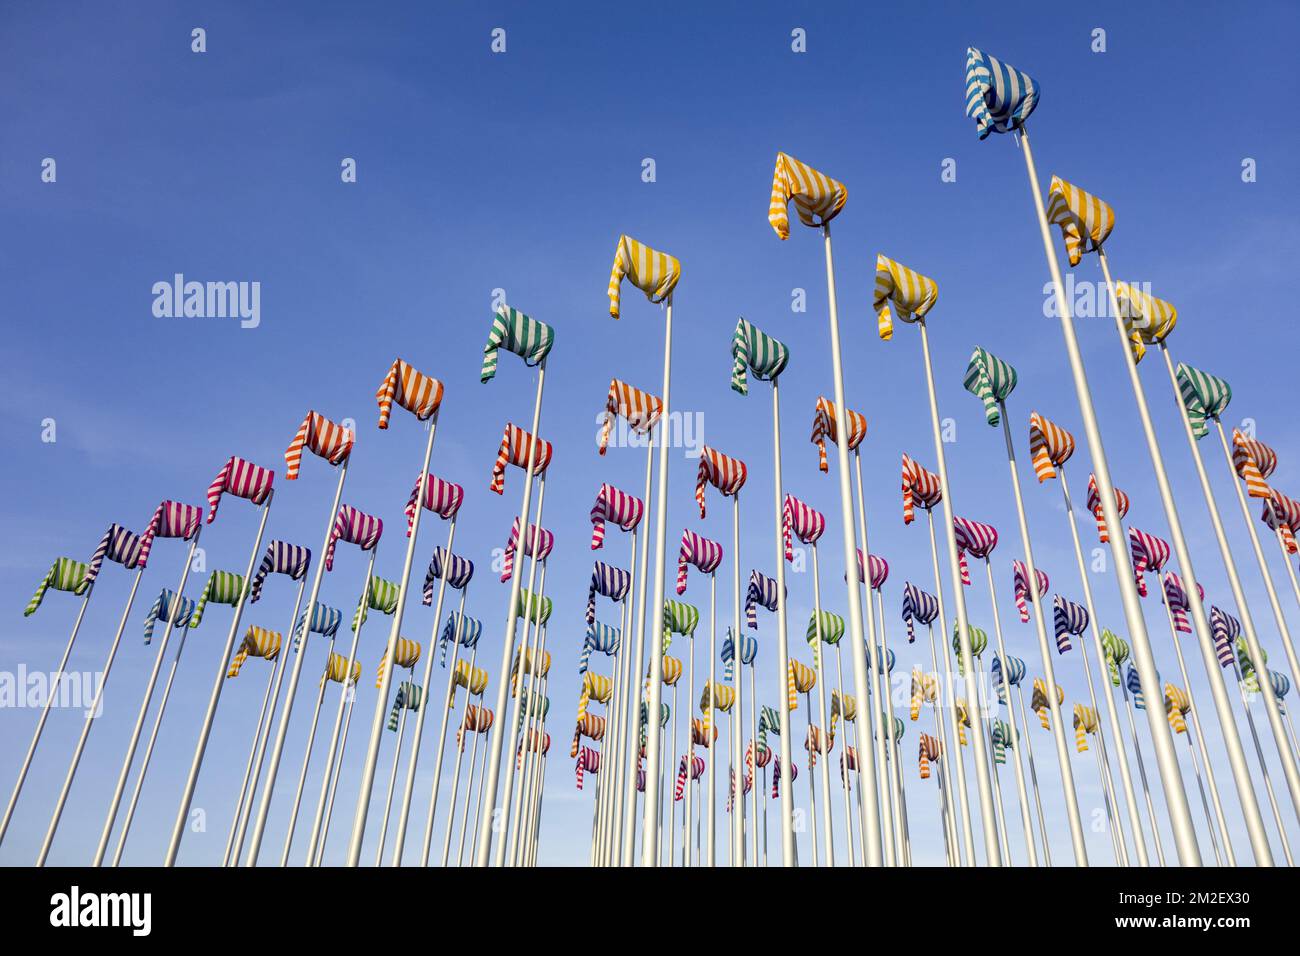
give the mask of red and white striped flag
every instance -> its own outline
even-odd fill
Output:
[[[271,493],[274,476],[274,471],[255,464],[237,456],[232,456],[218,473],[207,490],[208,512],[207,523],[211,524],[216,518],[219,504],[223,494],[230,494],[246,499],[256,505],[261,505]]]
[[[355,436],[353,431],[335,423],[314,411],[309,411],[285,453],[286,466],[286,480],[297,480],[304,448],[336,466],[348,458],[354,444]]]
[[[1095,475],[1089,475],[1087,507],[1093,514],[1096,520],[1099,538],[1100,542],[1105,543],[1109,541],[1100,494],[1095,481]],[[1118,517],[1122,521],[1129,511],[1130,505],[1130,498],[1117,487],[1114,487]]]
[[[695,497],[699,507],[701,519],[706,516],[705,491],[706,484],[711,484],[724,496],[735,496],[747,481],[747,467],[743,461],[723,454],[706,445],[701,450],[695,493]]]
[[[645,505],[641,499],[622,491],[607,483],[603,483],[590,512],[592,528],[591,550],[601,549],[605,537],[607,521],[612,521],[624,531],[630,531],[638,525],[644,515]]]
[[[903,497],[903,519],[905,524],[910,524],[914,519],[914,509],[917,502],[928,511],[942,501],[941,483],[938,475],[929,471],[905,454],[902,457],[901,485]]]
[[[420,504],[443,519],[450,519],[456,516],[464,498],[464,488],[458,484],[439,478],[431,473],[424,473],[424,494]],[[420,494],[421,476],[417,475],[416,481],[404,510],[408,521],[407,536],[411,535],[412,528]]]
[[[545,472],[551,461],[554,449],[550,442],[532,436],[525,430],[507,422],[492,473],[489,489],[495,493],[503,494],[505,483],[505,472],[507,465],[513,465],[522,469],[527,469],[531,447],[536,446],[533,454],[534,462],[532,476],[540,475]]]
[[[335,547],[339,540],[358,545],[362,551],[370,551],[376,547],[382,535],[383,523],[380,518],[362,512],[351,505],[343,504],[339,509],[328,541],[325,558],[325,570],[332,570]]]
[[[179,538],[186,541],[192,539],[201,525],[203,512],[201,507],[181,503],[171,500],[164,500],[158,507],[141,537],[141,552],[139,563],[141,567],[146,566],[154,538],[159,537]]]
[[[612,428],[616,417],[624,417],[634,431],[644,434],[652,429],[662,414],[663,404],[660,398],[629,385],[621,380],[613,379],[609,387],[597,452],[603,457],[606,453]]]
[[[439,380],[420,372],[403,360],[397,358],[387,373],[376,394],[380,414],[378,424],[379,429],[388,429],[392,406],[394,402],[411,412],[421,421],[427,420],[439,409],[445,389]]]
[[[724,554],[722,544],[706,538],[686,528],[682,536],[679,552],[676,586],[676,594],[684,594],[687,588],[688,566],[693,565],[706,574],[713,574],[721,564]]]
[[[784,499],[782,513],[782,531],[786,561],[793,561],[793,537],[797,536],[802,543],[815,544],[825,531],[826,520],[824,515],[787,493]]]

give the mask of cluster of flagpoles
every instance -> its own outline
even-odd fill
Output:
[[[1238,813],[1256,865],[1293,861],[1286,823],[1300,814],[1300,750],[1285,701],[1292,679],[1272,669],[1232,550],[1199,446],[1213,423],[1290,674],[1300,663],[1249,502],[1258,500],[1300,604],[1300,579],[1293,564],[1300,505],[1268,484],[1278,455],[1255,437],[1221,422],[1233,392],[1223,379],[1173,360],[1168,343],[1178,310],[1136,285],[1113,281],[1106,249],[1115,216],[1106,202],[1055,176],[1043,198],[1026,128],[1040,88],[1026,74],[971,48],[966,67],[967,110],[983,139],[995,132],[1014,135],[1027,169],[1091,464],[1086,506],[1115,565],[1127,639],[1101,623],[1064,467],[1077,448],[1073,434],[1036,410],[1028,416],[1029,452],[1038,483],[1059,480],[1083,604],[1058,593],[1034,554],[1008,404],[1019,378],[1013,365],[977,346],[962,382],[1003,436],[1020,549],[1006,565],[1020,622],[1034,625],[1036,662],[1008,655],[994,571],[997,528],[958,513],[945,454],[929,334],[938,299],[937,281],[882,254],[876,257],[873,303],[880,339],[891,341],[896,320],[917,329],[936,471],[902,454],[903,522],[925,511],[933,582],[903,582],[900,607],[910,646],[924,624],[929,647],[911,667],[910,722],[931,704],[933,727],[917,733],[918,775],[936,781],[937,829],[948,865],[1053,864],[1042,794],[1052,774],[1034,753],[1031,712],[1051,738],[1074,865],[1089,864],[1078,776],[1095,774],[1115,865],[1198,865],[1204,858],[1175,741],[1184,737],[1214,861],[1231,866],[1247,859],[1232,834]],[[645,443],[644,483],[639,496],[602,481],[591,511],[591,550],[604,549],[610,524],[626,533],[593,565],[578,664],[580,693],[570,753],[579,790],[594,778],[589,864],[626,866],[641,865],[718,866],[723,826],[729,866],[769,865],[768,814],[777,814],[780,864],[796,865],[796,712],[802,702],[812,865],[912,866],[912,834],[929,813],[908,805],[885,592],[890,564],[870,550],[861,451],[868,419],[846,403],[830,224],[848,202],[846,185],[782,152],[777,156],[768,219],[781,240],[790,236],[790,204],[804,226],[821,230],[826,264],[831,395],[816,398],[811,438],[828,475],[827,439],[833,444],[844,568],[843,616],[835,583],[822,581],[819,548],[829,517],[784,489],[779,382],[792,357],[787,345],[742,317],[731,338],[731,389],[745,397],[752,377],[772,386],[774,574],[741,565],[741,498],[750,467],[710,445],[701,449],[694,498],[704,519],[709,485],[732,504],[730,542],[682,528],[674,598],[667,598],[669,422],[674,296],[682,272],[679,260],[625,235],[618,239],[607,293],[616,320],[624,279],[664,309],[663,379],[658,395],[612,379],[597,453],[602,457],[619,418]],[[410,863],[405,851],[430,705],[438,728],[418,862],[429,866],[441,825],[440,862],[492,867],[536,865],[546,786],[551,652],[547,563],[557,537],[542,524],[552,445],[540,436],[543,391],[554,330],[508,305],[493,316],[480,380],[492,381],[503,348],[537,371],[530,427],[506,423],[489,490],[503,495],[509,466],[523,470],[519,509],[507,539],[501,583],[509,582],[499,664],[492,673],[478,659],[484,624],[466,613],[474,562],[454,551],[464,488],[430,472],[444,386],[398,358],[378,387],[379,429],[388,429],[394,403],[412,413],[427,431],[419,472],[405,509],[407,542],[396,581],[374,574],[385,523],[342,499],[355,433],[310,410],[285,454],[287,480],[297,480],[305,450],[338,470],[319,551],[265,537],[273,496],[274,471],[232,455],[207,490],[207,524],[230,495],[261,509],[244,572],[213,570],[196,600],[184,597],[204,521],[203,507],[164,499],[141,534],[111,524],[88,562],[57,558],[25,611],[33,615],[51,588],[81,599],[57,672],[63,674],[105,558],[135,575],[36,861],[47,862],[155,541],[172,537],[190,545],[174,590],[163,587],[144,621],[145,644],[158,642],[92,863],[120,863],[189,634],[217,604],[233,608],[163,862],[177,862],[224,687],[255,659],[266,661],[266,682],[223,852],[223,865],[258,864],[305,665],[321,671],[278,863],[289,866],[323,709],[332,719],[302,864],[323,863],[361,675],[362,630],[371,614],[389,619],[345,858],[359,866],[368,832],[374,865]],[[1096,253],[1170,540],[1123,523],[1130,501],[1112,482],[1050,227],[1061,230],[1071,268]],[[1152,345],[1160,350],[1238,616],[1205,602],[1138,370]],[[421,595],[434,617],[426,645],[401,634],[424,511],[446,522],[446,542],[434,548]],[[344,612],[320,600],[340,542],[355,545],[367,558],[345,654],[335,651]],[[789,644],[787,563],[801,561],[811,556],[809,655],[802,661]],[[288,635],[241,621],[275,574],[298,584]],[[1158,581],[1180,684],[1162,680],[1142,609],[1149,573]],[[775,614],[777,707],[758,699],[759,607]],[[1145,711],[1155,772],[1175,842],[1167,856],[1134,711]],[[56,688],[43,706],[0,827],[3,842],[41,740]],[[966,598],[973,561],[984,563],[994,638],[972,620]],[[378,826],[371,807],[384,737],[394,740]],[[1087,697],[1067,703],[1059,668],[1082,669]],[[1255,703],[1260,699],[1285,787],[1276,789]],[[437,813],[451,727],[455,766],[441,824]],[[1195,697],[1187,656],[1201,660],[1208,696]],[[1249,757],[1253,754],[1273,825],[1265,820]],[[311,634],[327,648],[307,662]],[[1183,653],[1186,633],[1200,655]],[[1018,814],[1007,812],[1013,782]]]

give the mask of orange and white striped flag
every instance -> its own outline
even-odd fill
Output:
[[[1238,429],[1233,430],[1233,460],[1238,476],[1245,481],[1248,495],[1256,498],[1271,499],[1272,492],[1267,480],[1276,469],[1278,462],[1277,454],[1271,447],[1256,439],[1248,437]]]
[[[304,447],[335,466],[347,459],[354,445],[355,435],[352,430],[337,424],[314,411],[309,411],[285,453],[286,466],[286,480],[297,480]]]
[[[440,381],[417,370],[402,359],[396,359],[387,373],[376,394],[380,414],[378,424],[379,429],[387,429],[392,408],[394,402],[411,412],[421,421],[427,420],[439,409],[444,393],[444,387]]]
[[[1029,435],[1032,464],[1039,482],[1056,478],[1056,468],[1060,467],[1073,455],[1076,445],[1073,435],[1036,412],[1031,413]]]

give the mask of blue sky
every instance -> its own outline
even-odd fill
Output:
[[[1027,417],[1035,408],[1083,437],[1056,321],[1043,319],[1045,268],[1020,154],[1007,136],[980,143],[962,109],[965,48],[972,43],[1034,75],[1044,92],[1031,126],[1042,181],[1056,173],[1113,203],[1118,222],[1108,247],[1117,276],[1145,282],[1181,309],[1173,355],[1227,378],[1237,389],[1228,419],[1250,418],[1282,457],[1274,484],[1296,493],[1286,284],[1300,241],[1296,218],[1297,133],[1287,117],[1297,13],[1284,5],[1186,7],[1176,16],[1114,3],[1043,12],[1041,5],[921,4],[874,10],[795,4],[718,4],[675,13],[594,5],[323,5],[304,11],[248,5],[10,5],[1,16],[0,53],[9,66],[0,139],[0,282],[7,314],[0,433],[12,464],[0,474],[4,537],[0,597],[13,614],[0,636],[3,669],[54,667],[76,605],[57,594],[31,619],[19,613],[54,556],[87,557],[110,520],[140,529],[162,497],[196,502],[226,457],[238,453],[281,472],[268,535],[318,549],[333,474],[311,459],[297,484],[283,482],[282,452],[308,407],[360,425],[344,500],[387,521],[376,572],[395,578],[402,560],[401,510],[417,471],[422,433],[407,414],[379,433],[372,393],[396,355],[447,384],[433,471],[467,487],[457,546],[481,566],[468,597],[495,671],[506,590],[487,569],[518,508],[519,472],[499,499],[486,486],[504,422],[528,422],[535,375],[508,355],[490,386],[476,379],[494,291],[556,328],[541,432],[557,446],[543,523],[559,537],[547,584],[554,599],[551,754],[540,860],[585,863],[592,792],[576,793],[567,752],[590,560],[587,514],[601,480],[638,491],[643,458],[630,449],[595,456],[596,418],[611,376],[657,391],[662,338],[661,312],[629,289],[619,323],[608,319],[605,287],[616,238],[624,232],[681,258],[672,404],[703,416],[705,440],[752,467],[742,501],[742,570],[773,571],[770,414],[765,385],[744,400],[729,390],[729,336],[739,313],[791,344],[794,358],[782,382],[785,486],[831,519],[823,558],[824,605],[844,612],[835,478],[820,475],[807,433],[816,396],[830,389],[822,248],[810,229],[779,242],[765,220],[774,155],[782,149],[848,184],[849,202],[833,227],[848,399],[870,422],[863,453],[872,548],[892,563],[885,597],[900,674],[922,659],[896,618],[904,580],[934,589],[924,531],[900,522],[899,453],[934,465],[917,335],[907,326],[882,344],[869,305],[878,251],[936,278],[941,292],[931,325],[941,414],[957,423],[947,453],[957,512],[998,526],[997,587],[1008,647],[1040,673],[1032,628],[1014,620],[1009,565],[1019,552],[1001,442],[960,380],[977,344],[1015,364],[1021,379],[1010,405],[1019,453],[1027,460]],[[154,552],[50,861],[89,860],[153,656],[139,645],[143,617],[160,587],[175,585],[183,546],[164,540]],[[230,612],[218,608],[191,636],[125,862],[160,861]],[[1080,318],[1077,325],[1115,480],[1133,498],[1132,523],[1168,537],[1111,322]],[[187,835],[182,863],[218,862],[262,688],[261,677],[227,686],[194,804],[208,812],[207,832]],[[1142,371],[1198,573],[1213,603],[1232,604],[1166,379],[1153,360]],[[17,865],[34,859],[81,720],[79,711],[54,713],[0,860]],[[261,282],[261,322],[153,317],[151,287],[179,272],[192,279]],[[1037,485],[1021,460],[1036,557],[1062,595],[1082,600],[1057,488]],[[1272,664],[1285,663],[1223,463],[1207,442],[1207,465]],[[729,543],[730,508],[694,512],[695,461],[674,449],[669,472],[668,572],[684,525]],[[70,667],[98,670],[130,584],[126,572],[105,568]],[[278,857],[323,646],[311,644],[263,859]],[[917,862],[942,860],[933,784],[915,779],[916,725],[901,745]],[[257,515],[235,501],[203,535],[208,567],[242,570]],[[1070,850],[1049,735],[1031,729],[1058,860]],[[365,559],[344,547],[321,593],[326,603],[350,608],[359,594]],[[4,708],[0,780],[14,779],[36,713]],[[244,621],[287,630],[294,589],[275,581]],[[1250,856],[1212,715],[1205,724],[1240,858]],[[775,628],[760,623],[760,697],[775,704]],[[1177,674],[1161,606],[1145,604],[1161,674]],[[1103,623],[1123,627],[1112,569],[1093,578]],[[811,575],[790,575],[790,627],[799,632],[811,607]],[[1092,754],[1073,758],[1084,812],[1101,805]],[[1086,694],[1078,651],[1056,667],[1071,704]],[[349,809],[355,794],[361,735],[353,733],[340,796]],[[403,632],[428,644],[433,612],[412,603]],[[1264,543],[1293,628],[1300,623],[1275,547]],[[369,676],[382,649],[385,628],[370,626],[360,652]],[[972,620],[991,627],[986,587],[968,592]],[[1205,676],[1187,644],[1193,694],[1209,708]],[[426,524],[416,556],[421,571],[443,530]],[[626,564],[628,544],[613,534],[601,558]],[[1094,862],[1110,860],[1105,832],[1088,833]],[[1002,772],[1009,822],[1016,822],[1013,775]],[[1070,474],[1081,497],[1088,466],[1082,449]],[[417,791],[426,800],[434,762],[427,748]],[[345,826],[336,824],[326,860],[341,859]],[[190,52],[193,27],[207,29],[207,53]],[[357,160],[358,182],[339,181],[344,157]],[[807,30],[807,53],[791,52],[792,29]],[[43,158],[57,160],[57,183],[41,182]],[[1106,29],[1107,52],[1090,51],[1093,28]],[[495,27],[506,29],[506,53],[488,49]],[[368,717],[375,689],[364,680],[359,711]],[[791,311],[793,289],[806,289],[807,312]],[[1257,182],[1242,183],[1245,157],[1257,161]],[[45,418],[57,421],[57,442],[40,440]],[[957,182],[940,181],[944,160],[956,160]],[[655,160],[656,182],[642,182],[643,159]],[[1076,278],[1100,279],[1088,258]],[[319,744],[307,793],[319,785]],[[705,602],[702,577],[686,599]]]

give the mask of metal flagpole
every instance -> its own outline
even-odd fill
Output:
[[[448,864],[450,845],[454,828],[456,809],[458,801],[458,783],[465,750],[464,741],[466,734],[470,732],[467,728],[467,721],[471,704],[471,695],[467,685],[466,692],[466,705],[457,734],[457,759],[452,783],[451,800],[449,805],[440,864],[444,869]],[[474,741],[469,760],[469,775],[467,780],[465,816],[467,816],[472,791],[474,763],[477,753],[478,732],[474,732]],[[472,649],[468,672],[472,675],[476,659],[477,641]],[[432,830],[431,826],[426,828],[426,843]],[[427,861],[422,864],[427,866]]]
[[[176,618],[184,601],[184,592],[196,547],[202,531],[201,525],[194,533],[175,594],[175,605],[167,608],[167,621],[160,641],[151,673],[147,681],[140,708],[106,818],[100,840],[91,865],[97,868],[102,863],[116,818],[147,714],[162,666],[163,658],[171,636]]]
[[[810,842],[812,851],[812,864],[815,869],[820,866],[818,847],[818,819],[816,799],[815,778],[813,763],[815,759],[815,749],[811,746],[812,716],[812,709],[811,692],[805,694],[806,721],[808,729],[805,740],[810,745],[805,748],[809,758],[807,775],[810,801],[809,806],[812,819],[812,825],[809,831]]]
[[[778,380],[772,379],[773,410],[775,541],[777,593],[778,671],[778,706],[781,742],[779,767],[775,772],[779,774],[785,785],[779,788],[782,837],[783,867],[797,866],[793,819],[791,725],[788,694],[784,693],[789,667],[788,633],[786,615],[785,559],[782,532],[783,503],[779,395]]]
[[[940,684],[940,673],[932,623],[927,624],[935,683],[935,693],[932,705],[936,729],[942,752],[941,757],[946,765],[948,756],[954,753],[957,742],[953,717],[954,709],[945,702],[949,699],[944,694],[952,692],[950,683]],[[958,840],[957,814],[955,804],[956,792],[950,775],[945,771],[939,775],[939,785],[944,794],[944,815],[945,837],[950,853],[950,866],[962,867],[962,847]],[[940,709],[947,709],[949,713],[948,727],[940,717]],[[948,729],[953,729],[952,744],[949,743]]]
[[[716,621],[717,601],[716,570],[710,576],[710,624],[708,662],[708,675],[712,732],[705,736],[709,764],[707,837],[708,857],[706,866],[712,868],[716,866],[716,745],[718,733],[718,713],[714,696],[715,687]]]
[[[311,865],[317,867],[321,866],[327,842],[334,804],[342,772],[342,764],[350,729],[351,717],[354,711],[357,687],[352,686],[348,695],[342,731],[335,762],[335,771],[331,781],[320,835]]]
[[[908,832],[904,789],[898,743],[893,734],[894,716],[892,673],[887,673],[884,683],[884,698],[890,730],[887,741],[893,804],[894,833],[898,848],[900,865],[910,866],[910,836]],[[887,662],[889,655],[882,591],[878,589],[876,593],[881,655],[882,662]],[[859,493],[862,492],[859,472]],[[870,590],[866,598],[870,601]]]
[[[380,830],[376,848],[375,861],[374,865],[378,867],[382,865],[382,860],[389,820],[400,760],[404,734],[405,719],[410,707],[403,706],[401,710],[397,732],[397,736],[384,809],[380,824]],[[386,685],[381,692],[382,697],[390,687]],[[421,699],[421,711],[423,708],[424,699]],[[419,692],[423,695],[423,688],[419,688]]]
[[[524,733],[522,739],[522,767],[516,774],[518,785],[513,800],[508,852],[506,865],[515,866],[520,844],[526,786],[543,744],[543,723],[547,707],[545,689],[549,668],[545,667],[547,627],[539,622],[534,631],[536,636],[532,653],[533,665],[528,668],[529,704],[528,712],[524,716]],[[606,768],[604,741],[600,749],[602,773]],[[543,565],[541,589],[544,595],[545,581],[545,565]],[[521,666],[520,678],[521,696],[524,672]],[[540,694],[540,703],[536,703],[536,694]],[[607,799],[601,807],[607,806]],[[604,848],[602,835],[602,854]],[[533,748],[530,752],[530,740]]]
[[[1026,126],[1021,126],[1018,140],[1023,152],[1042,242],[1047,260],[1073,381],[1093,465],[1126,620],[1133,648],[1133,658],[1145,696],[1152,700],[1161,699],[1161,688],[1122,531],[1109,469],[1075,332],[1070,305],[1066,298],[1059,265],[1050,233]],[[1180,861],[1185,866],[1199,866],[1201,861],[1194,828],[1169,728],[1155,708],[1149,708],[1150,729]]]
[[[855,833],[852,821],[852,811],[850,797],[849,773],[847,762],[848,747],[846,745],[841,754],[841,787],[846,823],[846,838],[850,867],[856,867]],[[837,686],[834,692],[838,694],[842,717],[845,711],[845,704],[841,649],[837,641],[836,651]],[[886,842],[887,849],[893,844]],[[873,649],[873,661],[876,656]]]
[[[733,497],[733,533],[732,544],[733,566],[733,685],[735,692],[732,750],[732,776],[735,795],[732,808],[732,822],[733,836],[736,848],[732,866],[741,867],[745,866],[745,803],[743,789],[743,721],[744,711],[743,676],[741,616],[741,589],[739,518],[739,489]]]
[[[527,463],[519,519],[521,532],[515,546],[514,572],[508,602],[500,668],[501,685],[498,689],[495,711],[499,719],[495,722],[492,730],[487,772],[483,779],[483,796],[486,801],[486,811],[476,837],[474,865],[480,867],[489,866],[493,826],[496,821],[495,810],[497,787],[505,729],[499,716],[504,713],[507,703],[508,684],[506,677],[515,647],[516,625],[516,613],[521,585],[524,539],[531,508],[534,472],[539,443],[537,432],[539,425],[546,364],[544,358],[539,365]]]
[[[854,521],[850,497],[847,420],[848,408],[845,399],[831,236],[829,221],[822,224],[827,277],[833,390],[838,414],[836,418],[836,448],[840,505],[841,509],[843,557],[846,576],[855,565]],[[860,828],[865,846],[865,866],[881,867],[883,853],[879,796],[876,787],[876,771],[871,736],[876,720],[869,707],[864,707],[865,715],[855,722],[862,794],[860,802]],[[847,589],[851,645],[850,654],[853,665],[855,694],[859,701],[866,702],[869,696],[862,609],[857,581],[849,581]],[[866,610],[866,621],[874,629],[874,612],[868,600]],[[863,531],[863,551],[867,551],[865,521]]]
[[[823,818],[823,837],[826,848],[826,866],[835,867],[833,828],[833,802],[830,797],[828,764],[830,763],[829,727],[827,715],[823,658],[824,654],[819,577],[818,550],[815,541],[811,546],[813,562],[813,577],[816,644],[814,648],[814,662],[816,666],[819,703],[819,717],[822,735],[819,749],[822,753],[820,777],[824,813]],[[809,698],[809,717],[811,720],[811,698]],[[856,592],[857,587],[855,582],[852,589]],[[810,735],[809,744],[813,742]]]
[[[1093,648],[1104,684],[1107,667],[1105,654],[1100,637],[1100,625],[1096,610],[1091,586],[1086,569],[1072,501],[1067,482],[1064,466],[1057,466],[1082,589],[1090,620]],[[1121,729],[1112,694],[1107,690],[1103,695],[1106,703],[1108,715],[1115,737],[1122,784],[1124,791],[1130,827],[1133,834],[1139,866],[1146,867],[1150,865],[1127,757],[1121,736]],[[1091,688],[1091,674],[1089,673],[1090,692]]]
[[[695,660],[694,633],[687,635],[690,648],[688,664],[688,691],[686,697],[688,712],[685,728],[683,751],[687,773],[683,807],[683,833],[684,837],[689,833],[690,823],[693,817],[693,806],[692,797],[693,785],[694,731],[693,724]],[[688,867],[696,865],[692,852],[692,845],[690,839],[683,839],[683,866]],[[713,713],[711,709],[709,718],[710,733],[717,731],[713,726]],[[674,769],[680,766],[675,758],[669,766]],[[709,752],[709,764],[712,765],[712,748],[707,744]],[[673,793],[674,805],[677,795]],[[710,734],[706,734],[706,740],[710,739]],[[670,861],[673,856],[670,850]]]
[[[463,866],[464,854],[467,833],[472,832],[477,833],[483,800],[483,781],[486,771],[488,756],[488,749],[486,737],[487,728],[480,733],[476,733],[476,737],[484,737],[483,757],[480,763],[480,771],[478,776],[479,784],[477,796],[470,800],[470,788],[473,783],[473,766],[472,761],[470,780],[467,786],[467,799],[458,848],[457,867]],[[470,825],[469,811],[472,804],[474,808],[474,823]]]
[[[255,756],[251,765],[252,771],[246,780],[241,794],[222,866],[236,866],[242,850],[265,754],[279,701],[289,654],[289,648],[305,594],[307,579],[305,573],[300,584],[288,630],[289,642],[284,642],[276,656],[274,671],[274,688],[269,708],[260,719],[254,741]],[[183,643],[173,667],[173,677],[183,647]],[[138,798],[140,782],[134,799]]]
[[[103,691],[113,663],[145,568],[142,564],[137,571],[124,608],[116,634],[111,642],[107,657],[100,673],[99,684],[90,707],[86,713],[83,727],[77,744],[74,750],[62,788],[56,802],[47,831],[36,861],[36,866],[44,867],[63,812],[77,768],[84,752],[88,737],[96,717],[101,712]]]
[[[1163,868],[1165,862],[1154,805],[1151,797],[1140,746],[1140,741],[1129,703],[1129,697],[1126,683],[1121,675],[1120,683],[1123,703],[1131,733],[1137,765],[1147,808],[1158,865]],[[1116,665],[1117,671],[1119,666],[1117,661]]]
[[[628,737],[632,734],[633,713],[629,711],[629,698],[632,694],[632,683],[639,679],[639,661],[635,664],[632,659],[637,562],[637,552],[640,527],[640,523],[632,529],[631,546],[631,566],[629,572],[629,589],[624,599],[621,617],[623,621],[619,659],[619,680],[614,693],[615,708],[612,713],[616,723],[615,776],[616,795],[612,838],[607,861],[610,866],[618,865],[621,860],[625,832],[626,780],[629,773]]]
[[[1033,833],[1032,818],[1029,806],[1019,743],[1015,738],[1020,733],[1016,728],[1015,713],[1010,683],[1007,677],[1009,667],[1000,620],[990,559],[985,557],[986,567],[998,656],[1000,662],[1002,683],[1006,696],[1013,738],[1012,746],[1015,762],[1014,767],[1020,811],[1028,855],[1028,866],[1038,867],[1037,855]],[[1030,586],[1036,588],[1036,577]]]
[[[233,847],[247,803],[249,785],[258,756],[258,746],[262,739],[262,732],[275,688],[275,679],[280,670],[278,663],[285,656],[276,650],[277,663],[272,665],[269,672],[258,719],[255,726],[240,792],[223,856],[222,866],[229,866]],[[155,721],[155,730],[150,739],[150,745],[154,742],[160,721]],[[150,756],[152,747],[146,746],[146,759]],[[302,590],[305,590],[305,574],[302,581]],[[140,789],[138,785],[134,796],[138,796]],[[173,676],[175,672],[175,662],[172,669]],[[136,800],[133,797],[131,810]],[[170,689],[170,678],[166,690]]]
[[[442,711],[434,776],[421,856],[421,866],[428,867],[430,856],[447,729],[455,700],[455,675],[458,664],[468,586],[467,582],[460,595],[456,626],[453,633],[452,655],[442,702],[439,706]],[[418,753],[424,712],[423,706],[416,725],[402,808],[399,812],[399,826],[392,865],[399,866],[404,845],[406,821],[414,783],[415,760]],[[449,840],[456,796],[456,783],[459,773],[461,746],[458,750],[457,764],[451,791],[452,806],[449,813],[447,836]],[[425,686],[430,686],[432,654],[438,632],[438,621],[436,618],[430,641],[430,656],[425,669]],[[477,639],[471,654],[468,674],[472,677],[477,648]],[[469,678],[466,682],[466,714],[470,703]],[[443,568],[444,583],[450,568]],[[447,859],[444,851],[443,866]]]
[[[629,663],[630,676],[628,701],[625,781],[623,785],[627,815],[621,843],[621,864],[628,869],[634,865],[637,822],[637,800],[636,777],[640,765],[639,748],[640,714],[646,682],[642,679],[645,643],[645,615],[647,595],[648,549],[650,536],[648,532],[649,501],[652,488],[652,468],[654,460],[654,427],[647,431],[647,447],[644,488],[644,511],[642,521],[645,531],[640,538],[640,581],[634,584],[636,589],[635,624],[635,656]],[[652,717],[647,707],[647,746],[651,720],[658,720],[657,714]],[[657,639],[657,630],[651,640]]]
[[[759,847],[759,809],[757,751],[757,712],[758,708],[755,684],[756,655],[750,666],[750,695],[751,738],[750,742],[751,764],[750,770],[751,782],[751,819],[750,824],[752,852],[752,865],[757,867],[766,863],[760,864]],[[738,668],[736,675],[737,682],[741,679],[741,672]],[[735,659],[740,660],[739,649]],[[764,839],[766,834],[764,828]]]
[[[670,392],[673,298],[671,292],[666,300],[661,426],[661,439],[658,455],[659,484],[656,493],[656,516],[655,551],[650,609],[653,621],[658,622],[662,614],[665,586],[664,569],[667,510],[668,449],[667,420],[670,407]],[[659,801],[661,755],[659,735],[649,733],[647,743],[647,763],[643,833],[642,866],[657,866],[659,839],[656,818]],[[663,648],[659,635],[662,625],[654,630],[650,646],[650,678],[648,718],[657,720],[662,696],[661,692]]]
[[[531,707],[525,725],[524,742],[533,741],[533,746],[524,750],[524,761],[515,808],[515,820],[511,836],[511,845],[508,858],[510,866],[525,866],[529,847],[527,829],[531,823],[531,803],[533,796],[533,784],[540,767],[545,738],[544,715],[535,713]],[[542,701],[546,700],[549,681],[549,669],[544,676],[531,675],[530,688],[539,682]],[[547,627],[542,625],[539,656],[543,659],[546,653]],[[603,739],[600,750],[602,769],[606,767],[605,758],[606,748]],[[607,851],[606,836],[602,834],[602,858]],[[607,799],[604,812],[608,814],[609,804]]]
[[[1049,840],[1033,754],[1032,743],[1028,721],[1028,709],[1024,703],[1022,687],[1018,683],[1014,689],[1020,705],[1021,720],[1023,725],[1023,738],[1026,744],[1026,754],[1037,813],[1038,824],[1043,847],[1044,864],[1048,867],[1052,866]]]
[[[58,666],[54,672],[55,678],[50,687],[30,743],[0,825],[0,843],[2,843],[10,823],[34,756],[40,741],[47,718],[54,702],[59,696],[58,691],[91,595],[94,589],[93,581],[86,589],[68,640]]]

